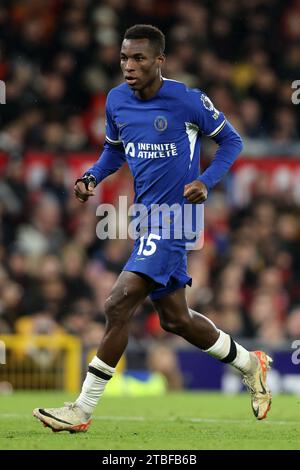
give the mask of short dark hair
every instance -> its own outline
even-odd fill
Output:
[[[127,29],[124,36],[124,39],[148,39],[149,41],[155,49],[158,54],[163,54],[165,49],[165,36],[160,29],[154,26],[145,24],[137,24]]]

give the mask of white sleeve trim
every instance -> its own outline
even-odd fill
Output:
[[[106,141],[107,139],[108,143],[115,145],[123,144],[122,143],[122,141],[120,140],[114,140],[110,138],[107,136],[106,137]]]
[[[222,130],[226,123],[226,118],[213,132],[207,135],[209,137],[213,137],[215,136]]]

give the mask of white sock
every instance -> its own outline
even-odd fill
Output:
[[[223,362],[228,363],[240,371],[244,374],[248,373],[250,369],[251,365],[251,360],[250,353],[246,349],[236,342],[227,334],[220,330],[219,331],[220,334],[218,339],[214,345],[207,350],[203,351],[210,355],[222,361]]]
[[[80,394],[75,403],[86,413],[90,415],[93,411],[97,404],[104,391],[105,386],[115,372],[115,368],[108,365],[101,360],[95,355],[89,365],[89,369],[82,387],[82,390]]]

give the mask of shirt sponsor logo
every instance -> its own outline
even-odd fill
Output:
[[[151,159],[171,157],[178,156],[178,153],[176,143],[162,143],[158,144],[148,143],[139,143],[135,144],[130,142],[125,145],[125,152],[127,157],[134,157],[146,159]]]

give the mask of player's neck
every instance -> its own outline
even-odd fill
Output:
[[[163,83],[163,80],[161,76],[159,76],[149,86],[142,90],[137,90],[136,89],[135,94],[139,99],[143,100],[147,100],[153,98],[157,93],[161,87]]]

